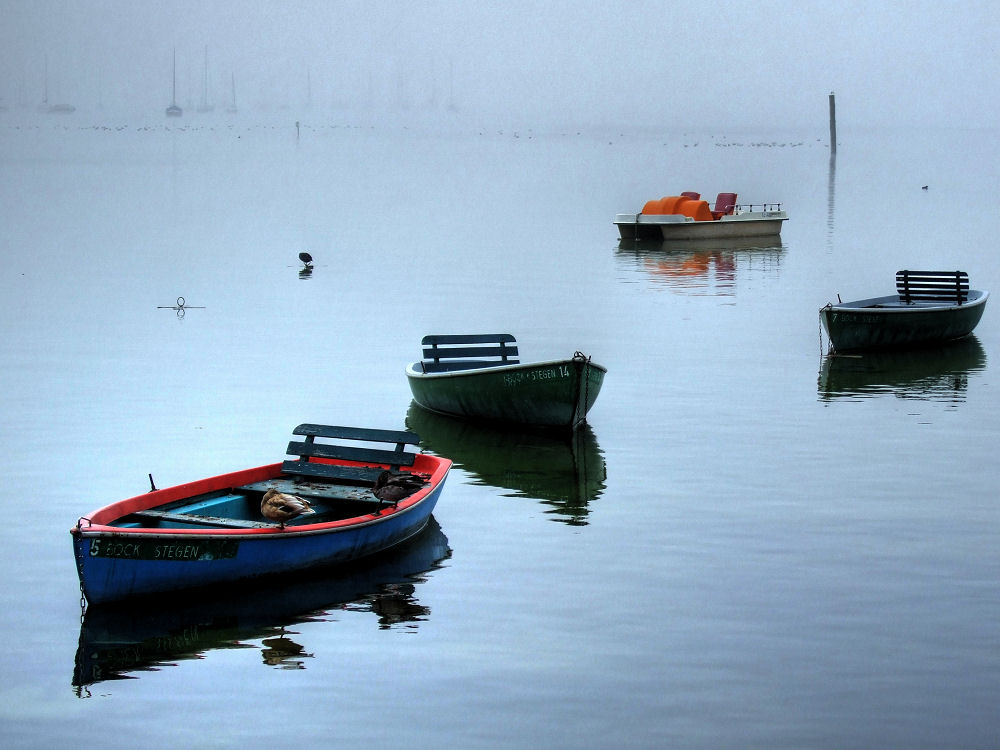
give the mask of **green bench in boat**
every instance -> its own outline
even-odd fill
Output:
[[[897,293],[901,301],[906,303],[919,302],[934,302],[962,304],[968,300],[969,286],[968,273],[961,271],[921,271],[901,270],[896,273]]]
[[[515,364],[519,363],[515,337],[510,334],[454,334],[452,335],[429,335],[422,338],[423,358],[420,364],[423,372],[443,372]]]
[[[378,502],[370,490],[386,464],[394,471],[413,465],[417,453],[406,450],[406,446],[419,444],[419,436],[414,432],[307,424],[301,424],[293,430],[293,435],[302,436],[304,440],[291,440],[285,454],[298,458],[285,460],[282,465],[283,476],[246,485],[240,489],[264,492],[272,487],[280,491],[311,498],[373,502]],[[312,461],[311,458],[348,460],[381,466],[346,466]],[[318,442],[317,438],[353,442],[354,446],[330,442]],[[374,447],[370,444],[393,444],[394,448]]]

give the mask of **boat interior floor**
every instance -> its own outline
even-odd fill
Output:
[[[372,494],[370,486],[338,483],[294,476],[281,476],[241,486],[185,499],[157,508],[134,512],[112,524],[121,527],[149,526],[165,528],[227,528],[254,529],[276,527],[277,523],[264,519],[260,514],[260,501],[265,492],[272,488],[284,493],[297,495],[311,502],[315,512],[291,520],[284,526],[293,526],[329,522],[368,514],[387,506]]]

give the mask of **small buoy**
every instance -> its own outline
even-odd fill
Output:
[[[307,267],[311,267],[313,260],[312,256],[307,252],[300,252],[298,256],[301,262]]]

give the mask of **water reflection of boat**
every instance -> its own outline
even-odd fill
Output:
[[[332,610],[375,613],[380,629],[415,626],[429,616],[430,609],[419,602],[416,594],[427,573],[440,567],[451,554],[446,537],[433,516],[424,531],[411,541],[363,565],[317,573],[291,584],[254,585],[249,596],[247,587],[238,587],[220,596],[218,590],[195,599],[188,596],[124,605],[98,605],[89,607],[84,614],[72,683],[83,696],[88,685],[101,681],[132,678],[134,672],[153,671],[182,660],[203,658],[206,652],[218,649],[260,649],[263,663],[284,668],[303,668],[303,660],[311,656],[288,628],[301,623],[327,620]],[[259,644],[247,642],[262,639]]]
[[[555,519],[573,525],[586,525],[590,502],[601,496],[605,486],[606,468],[603,456],[591,427],[586,422],[571,434],[556,434],[539,430],[511,429],[470,422],[430,412],[412,402],[405,421],[410,430],[419,431],[422,450],[447,456],[482,484],[512,491],[512,495],[537,499],[550,507]]]
[[[973,335],[932,349],[912,350],[875,351],[850,355],[829,355],[824,357],[819,376],[818,388],[820,400],[857,399],[889,394],[904,398],[956,403],[964,401],[970,373],[984,370],[986,366],[986,354],[980,342]]]
[[[648,274],[653,281],[681,291],[699,292],[725,296],[734,294],[737,277],[740,273],[765,272],[773,271],[780,263],[784,248],[778,235],[760,237],[654,241],[632,240],[620,240],[617,252],[619,258],[633,263],[636,269]]]

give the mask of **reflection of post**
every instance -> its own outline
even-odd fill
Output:
[[[831,92],[829,96],[830,126],[830,144],[831,154],[835,154],[837,147],[836,131],[835,112],[835,97],[834,92]]]
[[[836,153],[831,152],[829,160],[828,181],[828,217],[827,221],[828,229],[828,249],[832,249],[832,240],[834,229],[835,186]]]

